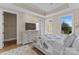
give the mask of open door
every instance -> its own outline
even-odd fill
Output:
[[[6,48],[14,45],[15,47],[17,44],[17,15],[13,13],[8,12],[4,12],[4,48]]]

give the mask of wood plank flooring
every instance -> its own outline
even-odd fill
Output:
[[[16,47],[24,46],[22,45],[18,45],[17,46],[16,41],[6,41],[8,42],[4,42],[4,48],[2,49],[0,49],[0,52],[9,51],[7,50],[18,48]],[[43,53],[39,50],[35,48],[33,48],[31,49],[37,53],[37,55],[46,55]],[[28,43],[30,44],[25,44],[28,45],[30,47],[32,47],[32,43]]]

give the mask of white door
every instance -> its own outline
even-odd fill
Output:
[[[4,47],[4,42],[3,44],[4,40],[4,33],[3,35],[4,29],[4,23],[3,25],[4,22],[3,17],[3,13],[4,12],[0,11],[0,49]]]

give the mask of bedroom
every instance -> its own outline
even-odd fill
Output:
[[[67,43],[65,44],[70,44],[65,46],[69,47],[68,46],[70,47],[73,43],[75,35],[77,36],[79,33],[79,19],[78,21],[79,15],[79,4],[75,3],[77,4],[72,3],[74,4],[70,3],[10,3],[12,4],[6,3],[2,3],[4,4],[0,4],[0,29],[1,27],[0,32],[3,34],[0,34],[0,48],[3,49],[4,45],[3,43],[4,39],[4,33],[3,35],[4,30],[4,26],[2,25],[4,21],[2,20],[4,19],[3,16],[3,12],[5,11],[11,13],[13,13],[17,15],[17,31],[16,29],[17,35],[16,33],[17,39],[17,45],[28,45],[28,43],[32,43],[34,42],[34,44],[31,44],[30,48],[31,46],[31,48],[34,47],[39,48],[37,49],[43,52],[43,53],[48,55],[50,54],[54,55],[55,54],[57,55],[65,53],[64,51],[63,53],[64,48],[62,44],[64,44],[63,40],[67,38],[68,39],[70,40],[68,41],[67,39]],[[70,27],[65,27],[67,31],[61,29],[62,23],[60,22],[65,22],[69,24]],[[51,50],[54,49],[51,47],[55,44],[52,44],[53,41],[56,41],[57,42],[59,43],[57,44],[62,43],[59,45],[59,48],[57,48],[58,46],[56,47],[54,47],[56,51],[55,52]],[[79,54],[76,52],[78,52],[76,49],[74,53],[71,51],[68,50],[66,51],[71,53],[69,54]],[[26,30],[24,29],[28,27],[28,26],[31,26],[29,27],[33,29]],[[28,25],[25,26],[26,23],[30,24],[31,25],[26,26]],[[23,53],[25,54],[29,54],[29,51],[28,53],[24,53],[23,51],[22,55]],[[33,24],[37,24],[33,26],[32,26]],[[76,48],[78,47],[79,46],[75,46],[77,47],[73,47]],[[6,52],[2,54],[7,54]],[[71,37],[73,37],[72,39],[71,41]],[[37,27],[35,28],[34,28],[31,27]],[[36,42],[38,43],[35,44],[35,42]],[[14,54],[16,54],[15,51]],[[70,17],[69,19],[67,18]],[[47,49],[42,49],[45,48]],[[63,49],[58,49],[61,48]],[[50,40],[54,40],[52,41]],[[49,41],[50,43],[48,43]],[[49,45],[49,49],[48,47]],[[25,46],[24,48],[26,48]],[[69,20],[71,21],[68,21]],[[61,51],[58,51],[59,50]]]

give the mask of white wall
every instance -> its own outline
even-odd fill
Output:
[[[26,22],[31,23],[39,23],[39,17],[34,16],[26,13],[27,14],[23,14],[23,22],[22,27],[23,25],[23,31],[25,31],[25,24]]]
[[[53,35],[57,35],[61,33],[61,24],[60,24],[60,19],[57,16],[55,16],[45,19],[45,28],[46,30],[45,30],[45,34],[49,33],[48,34],[53,34]],[[49,30],[51,30],[49,31]],[[51,22],[50,22],[51,21]],[[48,25],[49,25],[49,26]],[[47,27],[48,26],[48,27]]]
[[[73,10],[61,13],[55,15],[51,15],[53,16],[48,18],[47,19],[52,19],[53,21],[53,27],[52,25],[53,29],[52,31],[53,35],[62,35],[61,32],[61,21],[60,17],[64,15],[72,15],[74,20],[75,28],[76,33],[75,31],[75,33],[79,34],[79,9],[74,9],[76,10]],[[25,14],[21,13],[19,15],[20,21],[18,21],[19,25],[19,28],[21,29],[18,29],[20,34],[19,33],[19,37],[20,39],[18,41],[21,43],[20,38],[21,40],[22,39],[21,34],[24,30],[25,32],[25,23],[28,22],[32,23],[30,22],[35,23],[40,23],[40,27],[41,33],[43,36],[45,33],[45,21],[46,19],[40,18],[32,15],[27,14],[23,13]],[[76,28],[76,23],[78,26]]]
[[[9,12],[17,14],[17,44],[21,44],[20,43],[21,37],[20,39],[21,27],[20,29],[21,25],[20,27],[21,24],[19,23],[23,22],[21,20],[21,16],[18,16],[21,14],[17,12],[15,12],[12,10],[7,9],[9,10],[6,9],[2,9],[1,7],[0,14],[0,48],[3,48],[4,43],[3,45],[4,39],[4,33],[3,35],[4,29],[4,21],[2,20],[4,20],[3,16],[3,12],[6,10],[6,12]]]
[[[21,34],[22,30],[23,26],[22,28],[23,20],[22,22],[23,18],[22,13],[18,13],[17,18],[17,44],[21,44]]]
[[[17,31],[18,33],[17,34],[18,38],[17,36],[17,44],[21,44],[22,42],[22,34],[25,30],[25,24],[26,22],[31,23],[41,23],[41,21],[39,21],[44,19],[41,18],[30,14],[24,13],[18,13],[17,24],[17,28],[18,26]],[[44,32],[42,28],[42,31],[41,28],[39,29],[43,32],[42,33]],[[43,26],[42,24],[41,26]],[[40,25],[39,26],[40,28]]]
[[[75,10],[71,10],[64,12],[63,12],[53,15],[52,16],[47,18],[46,20],[51,19],[53,20],[53,23],[52,28],[53,26],[52,32],[53,30],[52,34],[57,35],[61,35],[62,34],[61,31],[61,21],[60,17],[65,15],[69,15],[73,16],[73,22],[74,20],[73,26],[74,30],[73,28],[73,32],[75,29],[75,33],[78,34],[79,34],[79,9],[73,9]],[[76,28],[74,28],[74,27],[75,27]]]
[[[12,9],[8,9],[4,8],[6,9],[0,10],[0,47],[4,46],[3,45],[2,42],[3,44],[3,36],[2,38],[3,27],[1,26],[2,24],[2,19],[3,21],[2,15],[2,11],[4,11],[4,10],[12,12],[17,14],[17,44],[21,44],[22,38],[22,32],[25,31],[25,23],[28,22],[36,23],[40,23],[40,28],[42,36],[44,33],[45,35],[45,19],[39,17],[26,13],[19,12],[17,11],[13,11]],[[74,22],[78,23],[78,24],[78,25],[79,26],[79,25],[78,20],[79,21],[78,17],[79,19],[79,9],[75,10],[73,12],[73,10],[61,13],[57,14],[56,12],[56,14],[51,16],[52,17],[50,17],[46,19],[52,18],[50,19],[54,20],[53,27],[53,34],[61,34],[61,27],[60,20],[60,16],[63,15],[71,13],[74,15],[77,15],[73,17],[75,17],[74,21],[75,19],[76,21]],[[79,34],[79,27],[78,26],[77,28],[75,29],[77,34],[78,32]]]
[[[22,14],[24,13],[18,12],[16,10],[16,12],[12,10],[7,9],[5,8],[6,9],[1,9],[0,13],[1,17],[0,15],[0,21],[4,20],[2,16],[4,15],[2,13],[5,11],[11,13],[17,14],[17,44],[21,44],[21,37],[22,27],[23,21],[21,20],[23,20],[22,16],[23,18]],[[2,37],[2,34],[0,38],[0,42],[1,48],[2,48],[4,44],[3,45],[4,38],[1,38],[5,36],[3,35]],[[1,26],[0,24],[0,29],[1,33],[5,31],[4,30],[2,27],[5,27],[3,26],[3,22]],[[1,25],[1,21],[0,23]]]
[[[74,21],[75,25],[74,23],[75,27],[75,33],[79,35],[79,9],[77,9],[76,11],[75,9],[74,16]]]
[[[3,13],[1,9],[0,11],[0,50],[3,46],[3,39],[4,41],[3,32]]]
[[[17,44],[21,44],[22,40],[22,32],[25,31],[25,24],[26,22],[39,23],[39,21],[41,18],[30,14],[26,13],[19,12],[8,9],[4,8],[6,9],[1,9],[0,12],[0,33],[4,32],[3,31],[3,25],[2,27],[3,22],[2,24],[3,16],[2,18],[3,14],[2,16],[3,11],[10,12],[16,14],[17,14]],[[4,40],[2,34],[0,34],[0,45],[1,49],[3,46],[3,42]]]

